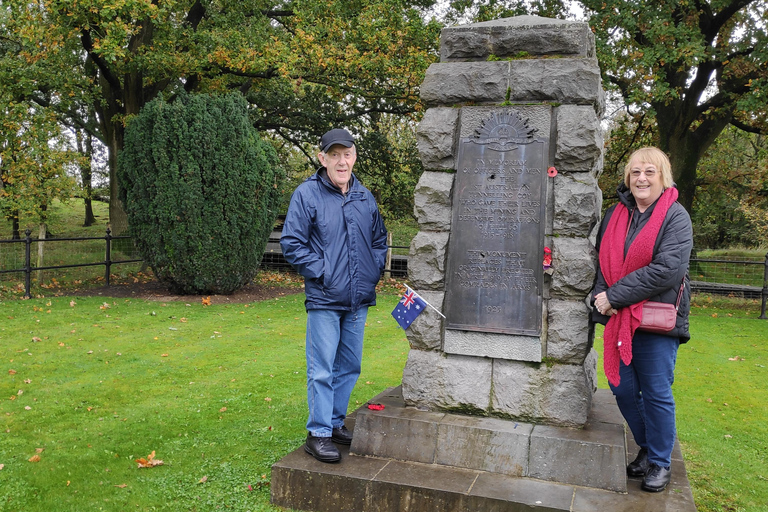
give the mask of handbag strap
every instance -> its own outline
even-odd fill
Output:
[[[685,276],[684,274],[679,290],[675,306],[675,310],[678,311],[682,296],[685,286]],[[627,227],[625,235],[625,245],[626,243],[626,238],[628,234],[634,214],[636,208],[633,208],[630,214],[629,221]]]
[[[679,308],[684,288],[685,288],[685,276],[684,276],[679,290],[677,300],[675,306],[675,307],[676,312]]]

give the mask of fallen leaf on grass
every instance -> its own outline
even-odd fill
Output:
[[[736,357],[728,358],[729,361],[738,361],[743,360],[745,359],[740,356],[734,356]]]
[[[161,357],[168,357],[168,354],[166,353],[162,354],[161,353]]]
[[[1,471],[4,467],[4,464],[0,464],[0,469]]]
[[[145,458],[140,458],[135,460],[138,464],[138,468],[150,468],[156,466],[163,465],[163,461],[155,458],[155,452],[154,450]]]
[[[227,411],[227,408],[226,407],[222,407],[219,412],[223,412]]]
[[[24,383],[29,384],[32,382],[31,379],[26,379],[25,378]]]
[[[203,483],[207,482],[208,477],[206,476],[205,476],[201,478],[198,483]]]
[[[73,300],[71,300],[69,304],[70,304],[70,307],[74,307],[77,303]]]
[[[8,371],[9,375],[13,375],[17,373],[16,370],[12,369],[9,369]]]
[[[13,395],[8,398],[13,401],[14,400],[16,400],[17,396],[15,395]]]
[[[127,484],[123,483],[124,484],[117,484],[113,486],[120,488],[124,488],[127,487]]]
[[[33,455],[29,460],[28,458],[29,462],[39,462],[41,459],[39,455]]]
[[[31,410],[31,407],[29,406],[25,406],[25,410]]]
[[[203,306],[207,306],[211,305],[211,299],[209,295],[208,297],[202,298],[202,304]]]
[[[43,452],[44,450],[44,448],[36,448],[36,453],[38,453],[38,454]]]
[[[32,342],[40,342],[42,341],[41,338],[35,336],[35,337],[32,338]]]

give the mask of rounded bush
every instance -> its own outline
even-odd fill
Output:
[[[249,120],[246,101],[238,94],[216,96],[202,95],[181,95],[170,104],[159,98],[148,103],[126,128],[124,149],[120,154],[118,164],[120,196],[127,212],[131,235],[142,256],[160,281],[168,284],[173,292],[185,294],[229,294],[249,283],[256,273],[275,219],[283,175],[274,148],[261,139]]]

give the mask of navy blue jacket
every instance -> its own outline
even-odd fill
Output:
[[[651,263],[625,276],[609,288],[598,266],[595,288],[591,299],[594,306],[594,296],[604,290],[611,305],[615,308],[622,308],[646,299],[653,301],[675,304],[681,284],[685,279],[685,286],[678,311],[676,326],[669,335],[678,337],[683,343],[690,339],[688,318],[690,307],[690,291],[688,271],[690,255],[693,244],[692,224],[689,214],[679,202],[675,202],[670,207],[663,222],[655,244]],[[626,254],[631,243],[648,220],[657,203],[652,204],[643,214],[637,210],[635,200],[628,188],[622,182],[617,191],[620,202],[625,205],[632,214],[626,237],[624,252]],[[616,206],[612,206],[608,209],[600,227],[597,239],[598,252],[602,242],[602,238]],[[593,309],[592,316],[594,321],[605,324],[610,318]]]
[[[376,304],[375,287],[385,266],[387,247],[387,232],[373,196],[353,174],[350,179],[348,192],[344,194],[328,180],[325,168],[321,169],[299,185],[292,195],[280,241],[284,257],[305,279],[306,308],[352,311]]]

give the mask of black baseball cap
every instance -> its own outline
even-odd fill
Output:
[[[322,152],[326,152],[332,145],[339,144],[348,147],[352,147],[354,144],[354,139],[348,131],[344,129],[332,129],[323,135],[320,142],[320,148]]]

